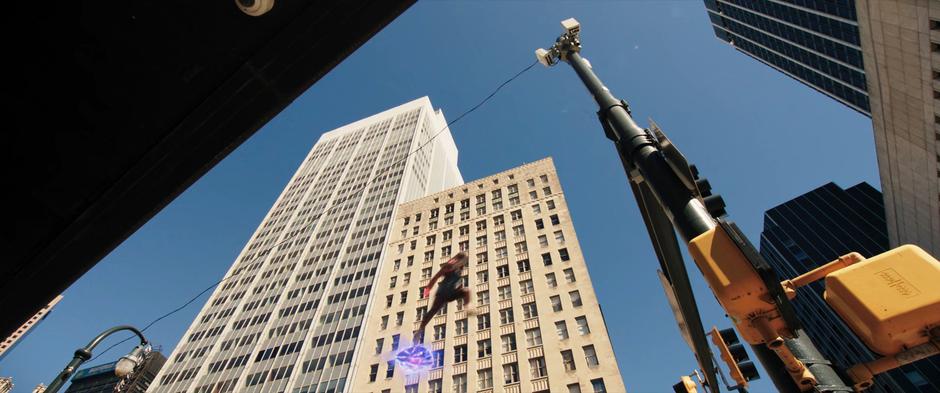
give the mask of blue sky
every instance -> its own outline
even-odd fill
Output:
[[[0,363],[0,376],[13,376],[17,392],[28,392],[39,382],[48,383],[79,348],[100,331],[118,324],[144,325],[220,278],[321,133],[424,95],[451,120],[490,92],[495,86],[533,61],[535,48],[551,44],[560,31],[559,20],[574,16],[582,22],[583,54],[614,93],[628,101],[641,126],[652,116],[725,199],[730,215],[756,244],[765,210],[832,180],[845,188],[864,180],[879,188],[870,119],[736,51],[715,38],[700,1],[564,2],[419,2],[331,72],[67,290],[55,311]],[[537,66],[508,86],[490,102],[451,128],[460,152],[459,166],[465,178],[472,180],[550,155],[554,158],[597,293],[603,307],[624,382],[632,392],[666,392],[679,376],[696,368],[693,356],[681,339],[655,272],[658,265],[616,154],[596,121],[596,106],[567,64],[548,69]],[[146,335],[169,354],[203,303],[204,299],[149,329]],[[689,264],[706,327],[730,325],[693,265]],[[97,363],[114,360],[132,347],[129,343],[102,357]],[[773,391],[766,376],[754,384],[752,391]]]

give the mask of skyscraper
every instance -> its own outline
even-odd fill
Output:
[[[323,134],[301,165],[216,289],[183,337],[149,391],[160,392],[340,392],[346,387],[352,358],[358,346],[363,318],[370,306],[374,276],[380,266],[392,220],[399,204],[464,182],[456,165],[457,151],[442,113],[433,109],[427,96]]]
[[[621,392],[625,389],[606,328],[552,160],[547,158],[401,205],[395,219],[386,259],[379,269],[375,283],[376,300],[368,312],[361,348],[355,362],[351,391],[360,392]],[[412,344],[412,334],[430,306],[422,291],[441,263],[460,250],[470,255],[462,285],[471,290],[471,304],[451,303],[428,324],[424,342],[432,352],[432,368],[423,374],[411,374],[394,363],[395,352]],[[475,308],[477,316],[467,316],[467,307]]]
[[[58,303],[62,299],[62,295],[59,295],[51,301],[51,302],[41,309],[9,336],[0,343],[0,360],[1,360],[26,336],[47,316]]]
[[[887,230],[890,245],[915,244],[940,257],[940,153],[937,142],[940,138],[940,46],[940,2],[922,0],[703,0],[717,37],[744,53],[872,118],[875,144],[884,199]]]
[[[854,0],[798,0],[780,1],[758,0],[705,0],[706,9],[717,37],[742,52],[821,92],[866,115],[871,114]]]
[[[765,213],[763,230],[760,241],[760,253],[782,279],[792,278],[854,251],[868,257],[882,253],[888,249],[888,239],[885,224],[883,203],[879,192],[865,182],[844,190],[831,182],[771,209]],[[822,353],[840,368],[845,369],[855,364],[871,360],[876,357],[855,335],[822,298],[824,283],[818,280],[807,288],[799,289],[793,305],[806,330]],[[870,391],[879,393],[902,392],[940,392],[940,359],[928,358],[875,377],[875,384]]]

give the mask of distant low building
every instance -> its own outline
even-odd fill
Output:
[[[14,385],[12,381],[12,378],[8,377],[0,377],[0,393],[7,393],[11,392]]]
[[[57,303],[62,299],[62,295],[59,295],[47,305],[41,309],[32,317],[21,325],[20,328],[15,331],[8,337],[0,343],[0,360],[2,360],[9,351],[37,325],[43,320]]]
[[[117,361],[80,370],[74,374],[66,393],[110,393],[115,392],[144,393],[166,361],[166,357],[156,350],[149,353],[137,372],[123,379],[115,375],[115,368]]]

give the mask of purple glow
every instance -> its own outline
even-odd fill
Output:
[[[409,374],[424,372],[431,368],[433,362],[431,353],[427,348],[420,344],[417,344],[413,346],[400,351],[396,354],[396,362]]]

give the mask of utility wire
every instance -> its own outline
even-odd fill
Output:
[[[384,174],[403,161],[405,161],[412,155],[420,151],[444,131],[467,115],[475,111],[487,102],[493,97],[504,87],[535,66],[539,62],[535,61],[524,68],[508,79],[503,82],[477,104],[465,111],[449,122],[429,138],[428,140],[393,164],[389,165],[386,170],[371,177],[366,183],[367,186],[378,177]],[[239,276],[234,274],[218,281],[207,287],[183,304],[175,309],[160,316],[149,323],[139,331],[145,331],[161,320],[170,316],[182,310],[194,302],[204,294],[215,287],[231,278]],[[137,336],[132,335],[110,346],[88,361],[91,362],[95,360],[112,349]],[[269,251],[299,236],[300,232],[287,238],[262,251]],[[247,263],[250,264],[268,254],[264,252],[259,252],[259,256]]]

